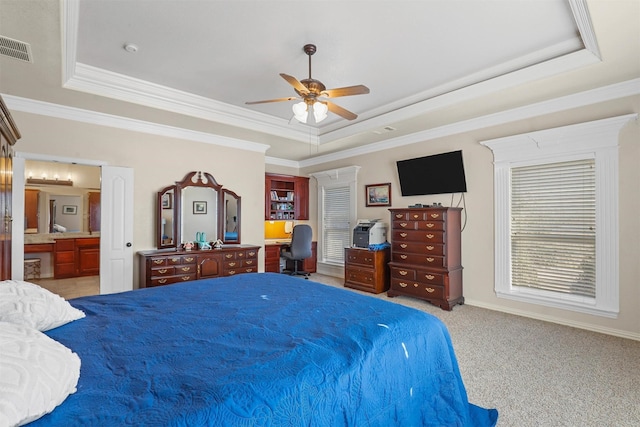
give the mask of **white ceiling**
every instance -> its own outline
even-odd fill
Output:
[[[422,130],[426,113],[534,80],[538,80],[597,62],[599,51],[585,0],[462,0],[388,1],[354,0],[340,1],[298,0],[293,1],[145,0],[29,0],[0,0],[0,6],[14,16],[0,19],[0,35],[28,42],[34,47],[34,65],[42,61],[38,54],[52,56],[44,63],[59,63],[64,88],[181,114],[213,123],[211,132],[271,144],[267,155],[296,160],[309,156],[309,150],[300,148],[308,143],[340,149],[379,141],[390,128],[396,136]],[[360,116],[352,122],[332,114],[323,123],[302,125],[291,119],[293,101],[253,105],[244,102],[297,95],[279,73],[291,74],[300,80],[308,77],[308,58],[301,48],[308,43],[317,45],[317,52],[312,58],[312,76],[331,88],[361,84],[370,88],[371,94],[336,98],[332,101]],[[51,28],[58,24],[61,46],[57,49],[38,49],[55,41]],[[128,43],[138,46],[133,54],[123,48]]]

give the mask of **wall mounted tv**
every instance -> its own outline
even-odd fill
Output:
[[[438,194],[466,192],[467,190],[462,154],[462,151],[451,152],[404,160],[397,161],[397,167],[402,196]]]

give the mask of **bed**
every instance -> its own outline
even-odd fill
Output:
[[[73,351],[82,360],[77,390],[53,411],[28,425],[35,427],[69,425],[125,426],[437,426],[494,426],[498,411],[469,404],[447,329],[437,318],[414,309],[350,291],[274,273],[255,273],[69,300],[70,304],[87,316],[44,333]]]

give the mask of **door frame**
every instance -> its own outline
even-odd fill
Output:
[[[40,154],[15,151],[13,165],[13,183],[12,200],[13,206],[24,206],[25,174],[25,160],[65,163],[100,167],[109,166],[107,162],[103,161]],[[24,215],[18,217],[14,215],[12,226],[12,278],[15,280],[24,280],[24,273],[23,269],[24,257]],[[100,283],[100,290],[105,289],[106,284]],[[103,223],[100,227],[108,227],[109,223]],[[102,206],[103,209],[110,209],[112,206]],[[103,242],[101,237],[101,253],[103,250]],[[131,271],[131,282],[133,279],[133,271]],[[104,280],[101,273],[100,281]],[[18,211],[23,212],[23,208]],[[132,217],[129,221],[133,221]]]

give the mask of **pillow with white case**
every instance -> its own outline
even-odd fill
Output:
[[[46,331],[84,317],[84,312],[71,306],[65,299],[35,284],[17,280],[0,281],[0,321],[10,322],[31,327],[41,331]]]
[[[0,426],[23,425],[33,421],[52,411],[66,399],[70,394],[75,393],[80,374],[81,361],[79,357],[65,346],[36,330],[27,326],[0,321],[0,393]]]

